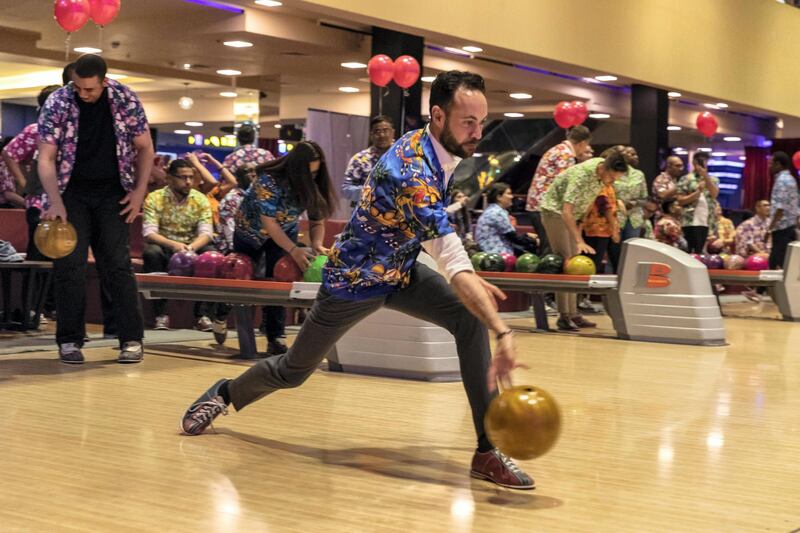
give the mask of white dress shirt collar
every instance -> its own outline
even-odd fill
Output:
[[[426,128],[426,132],[430,138],[438,160],[445,174],[445,188],[449,183],[449,181],[455,169],[461,160],[463,159],[448,152],[435,136],[431,133],[429,125]]]

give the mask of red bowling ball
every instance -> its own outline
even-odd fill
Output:
[[[303,273],[302,271],[292,257],[287,255],[280,258],[276,263],[273,270],[273,278],[278,281],[287,282],[303,281]]]
[[[511,272],[515,270],[516,263],[517,259],[515,255],[511,253],[504,252],[500,254],[503,259],[505,263],[505,272]]]
[[[754,271],[767,270],[769,267],[768,257],[760,254],[750,255],[746,260],[745,265],[746,270]]]
[[[220,273],[220,277],[226,279],[252,280],[254,276],[254,265],[252,260],[248,255],[237,253],[231,253],[225,257]]]
[[[194,264],[194,277],[215,278],[220,277],[221,268],[225,260],[225,256],[219,252],[213,251],[201,253]]]

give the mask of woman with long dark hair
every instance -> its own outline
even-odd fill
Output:
[[[236,228],[234,234],[234,249],[251,257],[256,264],[264,256],[266,277],[272,277],[275,263],[288,253],[301,269],[305,271],[314,255],[328,253],[323,247],[324,231],[324,220],[332,214],[336,204],[336,200],[322,149],[314,142],[302,141],[286,156],[258,166],[256,170],[259,177],[246,192],[236,219]],[[272,306],[263,308],[262,328],[268,339],[268,354],[273,355],[287,352],[284,337],[285,308]],[[310,223],[311,249],[297,245],[299,216],[307,212]]]

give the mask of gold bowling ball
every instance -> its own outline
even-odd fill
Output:
[[[542,389],[531,386],[516,386],[505,390],[493,399],[485,416],[485,427],[488,438],[501,452],[513,458],[523,460],[536,458],[546,453],[557,441],[561,426],[561,417],[559,408],[553,397]]]
[[[42,220],[38,225],[34,234],[34,242],[36,246],[42,254],[52,259],[57,259],[62,258],[70,254],[75,249],[77,242],[77,234],[74,227],[71,223],[57,220]]]

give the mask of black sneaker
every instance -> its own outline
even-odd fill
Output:
[[[230,380],[226,379],[221,379],[213,385],[204,393],[187,409],[182,418],[181,423],[181,432],[186,435],[199,435],[211,424],[215,418],[221,414],[226,415],[228,414],[227,406],[219,392],[221,386]]]
[[[84,357],[81,350],[81,346],[76,343],[64,343],[59,346],[59,358],[62,363],[73,364],[82,364],[84,361]]]
[[[140,363],[143,359],[143,347],[141,342],[134,341],[124,343],[121,349],[118,358],[118,362],[123,364],[134,363]]]
[[[556,324],[558,331],[570,331],[575,332],[579,330],[578,326],[568,317],[562,316],[557,320]]]
[[[267,350],[267,356],[271,356],[284,354],[289,350],[283,338],[277,338],[274,340],[269,340]]]

